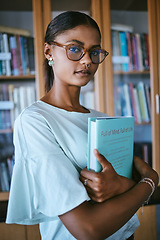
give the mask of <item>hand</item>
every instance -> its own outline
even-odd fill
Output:
[[[154,182],[156,187],[158,184],[159,178],[157,172],[150,167],[145,161],[136,156],[134,156],[133,161],[133,177],[136,182],[139,182],[141,179],[146,178],[151,178]]]
[[[81,173],[80,179],[83,184],[86,178],[87,179],[87,185],[85,185],[85,187],[90,198],[94,201],[98,202],[102,202],[106,200],[122,193],[128,190],[135,185],[134,181],[119,175],[116,172],[112,166],[111,163],[108,162],[105,157],[98,152],[98,150],[94,150],[94,153],[97,159],[100,163],[102,166],[102,172],[98,173],[92,171],[88,171],[87,168],[83,169]]]

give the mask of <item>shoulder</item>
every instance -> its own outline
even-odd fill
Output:
[[[46,109],[42,109],[41,106],[38,101],[34,103],[28,107],[23,110],[20,114],[15,121],[15,127],[20,125],[23,126],[28,123],[28,124],[33,125],[37,124],[37,120],[39,122],[46,122],[45,118],[45,114],[48,112],[44,110]]]
[[[92,116],[95,117],[108,117],[108,115],[107,114],[93,109],[89,109]]]

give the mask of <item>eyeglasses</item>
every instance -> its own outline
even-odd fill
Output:
[[[103,62],[106,57],[106,56],[110,53],[105,50],[100,48],[101,47],[90,48],[92,49],[87,49],[78,45],[72,44],[65,45],[55,42],[51,42],[51,44],[59,47],[63,47],[66,51],[67,58],[70,60],[74,61],[78,61],[83,58],[84,54],[85,56],[86,52],[88,52],[91,60],[93,64],[99,64]]]

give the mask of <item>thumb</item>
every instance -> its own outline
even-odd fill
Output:
[[[101,164],[103,170],[106,166],[108,165],[106,164],[110,164],[105,157],[101,154],[99,152],[97,149],[94,149],[94,154],[99,163]]]

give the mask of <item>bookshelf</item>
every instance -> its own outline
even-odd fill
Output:
[[[6,4],[4,1],[0,8],[1,12],[0,21],[0,31],[9,35],[16,35],[14,34],[30,37],[30,32],[32,37],[34,35],[34,44],[35,68],[35,72],[32,72],[24,74],[19,74],[15,76],[11,73],[5,75],[0,74],[0,85],[11,85],[18,89],[23,88],[21,87],[27,88],[28,85],[34,87],[36,96],[34,97],[37,99],[44,95],[43,76],[43,69],[38,66],[42,66],[44,57],[43,54],[43,39],[44,29],[46,25],[50,20],[50,11],[51,13],[50,5],[50,1],[33,0],[26,3],[21,4],[21,1],[11,1]],[[5,223],[1,223],[0,226],[1,235],[3,236],[3,239],[25,239],[23,240],[32,239],[39,240],[40,236],[38,226],[26,226],[6,225]],[[9,191],[0,191],[0,221],[5,221],[7,203],[9,195]],[[13,126],[10,128],[6,128],[0,129],[0,135],[1,137],[8,134],[12,134],[13,130]],[[4,158],[0,160],[4,162]],[[7,144],[5,147],[7,148]],[[15,101],[14,104],[15,107]]]
[[[102,44],[105,49],[110,52],[110,54],[101,68],[99,68],[96,78],[96,84],[99,86],[95,89],[97,97],[99,95],[99,110],[106,112],[111,116],[115,116],[115,108],[116,102],[114,97],[115,81],[125,82],[129,83],[131,81],[138,83],[140,81],[146,82],[150,84],[151,94],[151,122],[136,124],[135,128],[137,137],[143,140],[147,138],[147,143],[152,144],[152,166],[160,175],[160,150],[159,146],[160,142],[160,115],[159,111],[160,89],[160,45],[159,41],[160,33],[160,0],[151,0],[139,1],[135,0],[131,2],[123,0],[119,1],[111,0],[91,0],[91,12],[93,17],[98,23],[102,32]],[[112,63],[112,55],[113,51],[112,46],[112,38],[111,25],[117,16],[121,17],[117,19],[118,23],[134,26],[135,32],[148,32],[149,38],[150,69],[146,71],[131,71],[125,72],[121,70],[117,71],[114,71],[114,67]],[[145,212],[144,216],[141,216],[141,209],[137,212],[141,223],[141,225],[136,232],[135,237],[136,240],[155,239],[158,233],[158,223],[156,223],[156,215],[158,214],[156,205],[154,205],[145,207]],[[126,15],[127,12],[127,15],[137,14],[136,18],[130,20]],[[141,16],[147,15],[147,19],[140,18],[138,18]],[[120,22],[122,18],[125,22]],[[137,30],[137,27],[142,28]]]
[[[141,123],[142,128],[147,125],[151,127],[151,134],[149,137],[152,142],[152,160],[154,169],[160,174],[160,154],[159,150],[160,136],[160,115],[156,113],[156,95],[160,96],[159,81],[159,68],[160,60],[159,43],[157,40],[160,33],[158,28],[159,20],[159,14],[158,10],[160,6],[159,1],[143,1],[143,4],[138,3],[138,1],[134,1],[134,4],[127,4],[125,0],[119,2],[106,0],[107,1],[99,1],[91,0],[91,12],[94,19],[99,23],[102,33],[102,43],[103,47],[107,49],[111,53],[106,60],[101,68],[99,68],[95,85],[98,84],[98,88],[95,88],[97,97],[99,95],[99,110],[106,112],[110,115],[115,115],[115,107],[116,103],[114,97],[114,92],[115,82],[118,78],[118,81],[128,83],[133,80],[137,83],[140,81],[149,83],[151,90],[151,111],[152,120],[147,123]],[[139,17],[135,17],[137,11],[137,16],[144,15],[148,18],[144,20],[147,26],[143,27],[143,19],[141,21],[142,29],[149,32],[150,65],[150,69],[145,71],[129,71],[125,72],[121,70],[114,72],[114,67],[112,63],[112,39],[111,28],[115,15],[119,15],[121,19],[125,19],[124,24],[128,25],[135,24],[134,20]],[[128,20],[125,15],[127,8],[131,11],[129,15],[134,13],[134,19]],[[142,30],[140,29],[137,30],[135,25],[134,27],[136,32]],[[141,11],[138,9],[141,8]]]
[[[110,115],[114,115],[114,100],[113,96],[114,86],[114,79],[115,75],[124,77],[125,76],[133,76],[136,78],[140,75],[146,75],[150,76],[150,79],[152,91],[152,97],[151,101],[152,105],[152,123],[138,124],[138,128],[142,124],[142,128],[147,125],[152,126],[153,158],[154,167],[160,174],[160,151],[159,147],[160,137],[160,123],[159,114],[156,113],[156,102],[155,98],[156,94],[160,95],[159,85],[160,53],[160,46],[158,41],[160,34],[158,30],[160,22],[160,2],[155,0],[148,0],[148,21],[150,36],[150,53],[151,67],[150,71],[140,72],[139,71],[125,72],[121,71],[117,72],[113,72],[112,58],[112,54],[108,56],[105,62],[100,66],[95,78],[94,85],[94,89],[96,101],[96,109],[106,113]],[[28,3],[20,1],[11,1],[9,5],[3,1],[4,11],[8,10],[21,11],[31,11],[33,18],[34,45],[35,59],[35,67],[36,71],[35,75],[15,76],[0,77],[0,83],[9,82],[20,82],[31,81],[35,82],[37,98],[43,97],[44,92],[43,71],[42,67],[44,58],[43,51],[43,37],[46,26],[51,18],[51,1],[53,10],[73,10],[73,5],[76,10],[84,11],[84,9],[76,7],[77,2],[67,1],[67,5],[65,7],[66,1],[62,5],[62,1],[40,0],[33,0]],[[103,34],[102,42],[102,46],[111,53],[112,53],[111,30],[110,31],[111,21],[111,8],[110,4],[117,6],[119,3],[119,11],[125,1],[94,0],[88,1],[80,1],[87,4],[87,10],[89,10],[91,3],[91,15],[95,18],[99,25]],[[8,198],[9,192],[0,192],[0,202],[6,201]],[[8,229],[3,225],[0,229],[2,235],[8,236],[7,233]],[[141,8],[141,3],[145,1],[137,1],[134,5],[136,11],[137,5]],[[0,130],[0,134],[13,131],[10,129],[8,130]],[[151,211],[155,217],[155,208],[153,207]],[[33,236],[29,239],[41,239],[38,237]],[[21,239],[27,239],[24,235]],[[19,239],[18,236],[17,238],[13,236],[13,239]],[[27,226],[23,232],[28,230]],[[57,4],[61,5],[56,9]],[[141,237],[142,232],[138,233]],[[13,228],[10,232],[14,232]],[[124,5],[128,7],[128,4]],[[10,234],[10,240],[12,234]],[[153,239],[151,235],[150,239]],[[129,10],[133,10],[133,8]]]
[[[13,73],[12,60],[13,56],[12,55],[9,61],[10,72],[9,74],[5,73],[0,73],[0,86],[12,86],[13,90],[16,89],[15,92],[19,91],[18,92],[18,97],[21,96],[18,102],[23,103],[25,99],[26,90],[32,87],[32,92],[27,99],[33,102],[34,100],[31,96],[35,95],[35,99],[39,98],[44,95],[43,76],[43,66],[43,62],[44,58],[43,53],[43,39],[44,31],[43,26],[45,28],[51,17],[50,1],[45,1],[45,8],[43,11],[43,5],[44,7],[43,1],[39,0],[34,0],[28,4],[24,9],[20,2],[16,2],[17,5],[12,6],[14,5],[6,6],[5,3],[0,7],[5,11],[11,11],[9,14],[5,12],[5,14],[2,12],[1,16],[5,19],[1,19],[0,26],[0,31],[8,37],[8,44],[9,52],[11,52],[9,38],[11,36],[20,36],[28,38],[34,37],[34,41],[32,45],[34,44],[34,48],[32,54],[34,54],[35,58],[32,62],[33,64],[35,61],[35,67],[34,67],[36,71],[32,71],[21,74],[22,73],[15,74]],[[14,119],[13,122],[9,128],[1,126],[0,129],[0,133],[2,137],[7,134],[12,134],[13,128]],[[4,191],[5,192],[0,192],[0,202],[8,199],[8,192]],[[18,25],[15,26],[12,17],[16,17],[16,21]],[[31,22],[30,18],[34,21],[29,25],[31,26],[26,25],[27,21]],[[14,106],[14,111],[16,107],[15,99],[12,99]],[[9,111],[7,109],[3,110],[3,114]],[[29,12],[24,12],[25,8],[29,10]],[[1,100],[1,107],[3,104],[3,97]],[[0,162],[5,162],[4,157]],[[29,15],[29,20],[26,21],[25,16],[27,20]],[[1,95],[4,95],[4,92],[1,92]],[[5,122],[4,118],[1,123]],[[22,23],[25,25],[23,29]],[[22,15],[20,11],[22,11]]]

